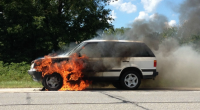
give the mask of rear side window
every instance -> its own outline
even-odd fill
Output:
[[[95,42],[93,43],[89,43],[84,46],[80,51],[81,56],[82,55],[84,54],[91,58],[108,57],[155,57],[151,50],[143,43],[127,42]]]
[[[155,55],[153,53],[146,44],[142,43],[137,43],[133,46],[136,46],[132,48],[134,49],[131,50],[136,52],[135,55],[131,56],[134,57],[155,57]]]
[[[99,44],[98,42],[98,47],[101,54],[101,56],[106,57],[155,57],[151,50],[143,43],[127,42],[100,42]]]

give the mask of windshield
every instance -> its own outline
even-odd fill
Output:
[[[66,54],[66,55],[70,55],[70,54],[75,52],[80,46],[84,44],[83,42],[81,43],[71,50],[67,53]]]

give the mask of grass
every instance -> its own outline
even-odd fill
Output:
[[[42,84],[34,81],[1,81],[0,84],[0,88],[42,88]]]
[[[37,82],[33,81],[31,77],[28,73],[28,71],[30,68],[30,64],[26,63],[27,62],[15,63],[3,63],[1,60],[0,63],[0,88],[35,88],[40,87],[38,88],[42,87],[42,84]]]

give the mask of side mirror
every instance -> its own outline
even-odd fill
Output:
[[[81,57],[81,55],[82,54],[78,53],[78,56]]]

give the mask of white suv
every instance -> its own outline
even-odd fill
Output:
[[[141,80],[142,79],[154,79],[158,74],[158,72],[156,72],[156,64],[157,66],[156,58],[152,51],[142,42],[131,41],[125,40],[87,40],[89,41],[84,41],[81,43],[76,47],[69,52],[64,55],[60,56],[56,56],[55,58],[57,62],[61,61],[66,60],[74,53],[77,53],[79,56],[86,55],[89,59],[88,65],[85,72],[84,73],[84,79],[95,81],[106,81],[113,82],[113,84],[116,88],[131,89],[136,89],[140,86]],[[57,90],[61,88],[63,84],[62,77],[57,73],[51,75],[47,75],[43,77],[42,78],[41,72],[37,72],[34,68],[34,64],[33,62],[31,68],[28,72],[33,78],[34,80],[38,81],[42,81],[45,88],[49,90]],[[57,81],[50,82],[50,79],[56,77]],[[57,84],[52,84],[52,83],[56,83]]]

